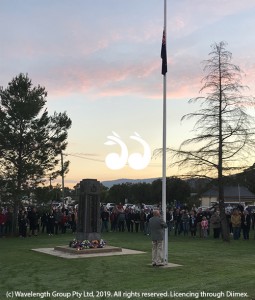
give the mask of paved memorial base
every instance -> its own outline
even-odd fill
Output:
[[[110,246],[106,246],[103,248],[98,248],[79,250],[66,246],[57,246],[54,248],[42,248],[32,249],[32,251],[34,251],[51,255],[69,259],[78,258],[87,258],[107,256],[122,255],[140,254],[144,254],[145,252],[134,250],[116,247]]]
[[[57,246],[54,248],[43,248],[31,249],[33,251],[68,259],[83,258],[103,257],[106,256],[119,256],[123,255],[142,254],[146,253],[146,252],[128,249],[110,246],[106,246],[103,248],[99,248],[79,250],[66,246]],[[170,263],[166,264],[166,265],[158,267],[154,267],[150,264],[147,265],[152,267],[151,268],[155,269],[166,268],[170,268],[181,267],[181,265]]]
[[[105,247],[101,248],[91,248],[79,250],[76,250],[78,249],[67,246],[56,246],[54,249],[54,250],[77,255],[86,254],[96,254],[109,253],[118,252],[122,252],[122,248],[118,247],[110,246],[106,245]]]

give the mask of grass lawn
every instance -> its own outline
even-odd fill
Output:
[[[194,239],[190,237],[169,237],[169,262],[182,265],[182,267],[172,268],[154,268],[150,266],[151,258],[151,243],[149,237],[139,233],[106,233],[102,236],[110,245],[144,251],[144,254],[91,258],[65,259],[31,251],[32,248],[53,247],[59,245],[67,245],[74,237],[69,233],[64,235],[52,236],[43,235],[23,239],[19,238],[1,238],[0,243],[0,299],[6,299],[8,295],[15,299],[75,299],[204,299],[255,299],[255,248],[254,231],[251,231],[251,240],[247,241],[242,240],[225,243],[220,240],[215,240],[210,237],[204,240],[198,238]],[[8,293],[16,291],[31,292],[38,293],[37,297],[24,296]],[[76,295],[70,296],[71,292],[82,293],[80,298]],[[141,294],[146,293],[162,293],[160,298],[160,294]],[[210,295],[205,293],[215,293]]]

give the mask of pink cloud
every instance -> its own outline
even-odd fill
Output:
[[[37,44],[27,43],[22,47],[10,54],[15,56],[18,52],[25,56],[29,56],[32,61],[32,71],[33,79],[35,74],[36,81],[45,86],[51,96],[59,97],[71,94],[89,94],[92,98],[115,97],[130,95],[140,95],[152,99],[161,99],[162,95],[162,84],[160,72],[161,64],[160,57],[140,57],[135,57],[136,61],[128,60],[121,60],[122,54],[119,56],[119,60],[108,61],[107,57],[100,61],[96,59],[97,55],[93,56],[103,50],[108,50],[128,40],[138,44],[142,43],[145,44],[151,40],[161,41],[161,29],[151,24],[148,28],[149,30],[142,29],[139,31],[134,27],[129,28],[123,36],[118,29],[111,31],[105,36],[97,40],[93,35],[90,35],[90,40],[86,41],[78,29],[78,25],[76,24],[72,27],[73,35],[73,44],[71,48],[72,54],[68,55],[69,47],[61,47],[65,44],[56,45],[52,45],[50,49],[42,48]],[[201,86],[201,80],[204,75],[200,66],[201,58],[190,55],[188,48],[181,48],[174,53],[170,53],[173,49],[170,46],[169,52],[168,92],[171,98],[190,98],[198,95]],[[187,26],[184,22],[182,18],[177,16],[173,21],[175,25],[175,30],[181,30]],[[248,79],[251,84],[255,75],[254,69],[250,68],[248,73],[246,72]]]
[[[157,72],[160,72],[160,61],[154,61],[150,62],[145,62],[140,65],[138,64],[129,65],[129,63],[123,63],[105,64],[94,65],[89,68],[83,65],[68,65],[56,66],[46,72],[50,75],[44,74],[43,83],[49,91],[50,94],[54,96],[58,96],[76,93],[87,93],[92,92],[98,94],[99,96],[114,95],[120,95],[120,90],[123,93],[132,93],[140,89],[136,85],[140,84],[152,76]],[[42,74],[38,74],[40,78]],[[37,79],[41,82],[43,80]]]
[[[160,60],[153,60],[139,64],[128,65],[128,63],[116,64],[106,64],[102,67],[95,66],[94,69],[89,70],[82,66],[59,66],[48,71],[50,76],[45,75],[42,79],[37,78],[37,81],[44,85],[49,92],[49,95],[57,97],[66,96],[69,94],[89,94],[91,98],[117,97],[131,95],[139,95],[151,99],[162,99],[162,77],[160,73]],[[201,87],[201,81],[202,75],[198,68],[191,72],[190,65],[187,61],[184,66],[178,66],[177,62],[173,63],[170,59],[169,64],[169,71],[167,75],[168,81],[168,93],[171,98],[189,98],[197,95]]]

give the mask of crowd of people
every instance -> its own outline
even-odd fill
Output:
[[[206,238],[211,232],[214,238],[219,238],[221,233],[221,222],[220,213],[218,209],[214,209],[212,212],[209,208],[204,211],[201,209],[193,210],[189,213],[177,209],[173,214],[173,227],[175,235],[179,235],[183,232],[184,235],[188,235],[190,229],[190,233],[193,237],[197,235],[200,237]],[[238,240],[241,236],[241,232],[243,235],[243,239],[248,241],[249,237],[249,233],[252,228],[254,231],[255,215],[255,211],[244,210],[241,206],[226,211],[226,216],[229,227],[229,230],[232,235],[234,240]]]
[[[18,228],[20,237],[35,236],[41,233],[46,233],[50,235],[62,234],[66,233],[67,229],[73,233],[76,233],[77,217],[77,209],[73,207],[68,208],[64,207],[57,208],[52,207],[47,211],[39,212],[36,207],[29,207],[26,209],[20,209],[18,216]],[[216,207],[213,211],[209,209],[203,210],[194,207],[190,210],[183,208],[167,209],[166,216],[166,221],[169,235],[207,238],[210,234],[216,239],[220,238],[221,232],[221,221],[219,211]],[[153,210],[144,208],[139,209],[130,207],[126,207],[120,203],[110,210],[102,206],[100,212],[101,228],[101,232],[119,232],[142,233],[146,235],[151,235],[149,221],[153,214]],[[230,232],[233,236],[233,240],[238,240],[242,236],[244,240],[250,239],[250,230],[254,230],[255,218],[255,211],[248,211],[239,207],[230,211],[226,211],[226,216],[228,221]],[[9,236],[12,231],[12,221],[13,212],[9,209],[0,209],[0,237]]]
[[[5,209],[0,207],[0,237],[3,237],[11,234],[12,230],[13,217],[13,213],[11,209]]]
[[[205,210],[193,208],[191,210],[178,208],[174,209],[167,209],[166,216],[166,221],[169,234],[173,234],[176,236],[182,235],[187,236],[205,238],[212,234],[215,239],[220,238],[221,230],[221,220],[219,211],[216,207],[212,212],[209,208]],[[137,210],[129,207],[124,209],[123,205],[121,203],[115,206],[111,211],[107,211],[106,207],[102,207],[101,215],[102,223],[102,232],[107,231],[116,232],[114,231],[142,232],[147,235],[150,235],[149,219],[153,216],[153,211],[144,209]],[[226,215],[228,222],[230,232],[235,240],[240,238],[242,233],[245,240],[249,240],[249,233],[252,228],[254,231],[255,217],[255,212],[246,210],[240,208],[235,208],[231,211],[226,211]]]
[[[39,232],[43,233],[46,232],[49,236],[60,233],[64,234],[67,230],[67,228],[71,228],[72,233],[76,233],[77,214],[77,210],[74,208],[68,208],[70,209],[64,207],[60,208],[54,208],[52,207],[49,211],[45,211],[41,214],[37,211],[36,207],[32,207],[27,210],[21,209],[18,215],[18,219],[19,235],[21,237],[32,236],[32,235],[37,236]]]

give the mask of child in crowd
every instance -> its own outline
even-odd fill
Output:
[[[193,211],[191,211],[190,219],[189,223],[190,222],[189,226],[190,228],[191,236],[194,238],[196,235],[197,224],[196,219],[195,212]]]
[[[208,225],[208,221],[206,217],[207,216],[203,216],[201,223],[202,235],[203,238],[206,238],[207,236]]]

